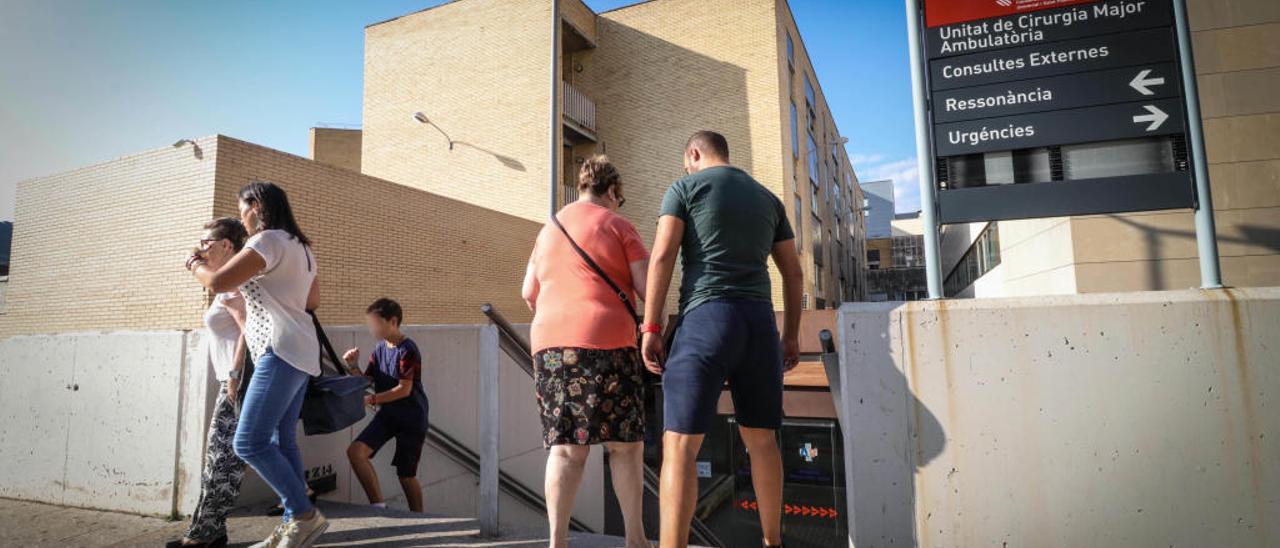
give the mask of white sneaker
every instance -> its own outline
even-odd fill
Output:
[[[307,520],[293,519],[285,524],[281,540],[272,548],[310,548],[328,527],[327,519],[317,508],[312,518]]]
[[[287,525],[287,523],[282,523],[276,527],[268,538],[258,543],[253,544],[248,548],[277,548],[282,538]]]

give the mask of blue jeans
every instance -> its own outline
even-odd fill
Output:
[[[296,441],[295,429],[310,376],[277,357],[269,347],[257,361],[242,406],[240,418],[233,442],[234,452],[255,470],[281,499],[285,521],[310,511],[312,507],[308,499],[302,460]]]

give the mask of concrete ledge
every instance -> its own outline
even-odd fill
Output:
[[[1280,541],[1280,417],[1274,410],[1280,390],[1280,288],[1161,292],[901,303],[846,304],[840,311],[842,377],[851,538],[859,546],[1161,546],[1276,546]]]

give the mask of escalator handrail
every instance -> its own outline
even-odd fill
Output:
[[[452,460],[466,468],[472,473],[479,475],[479,456],[459,441],[432,424],[428,431],[428,440],[435,447],[443,452]],[[547,511],[545,501],[538,493],[504,472],[499,471],[499,483],[502,490],[518,500],[543,513]],[[579,531],[589,533],[598,532],[575,518],[570,517],[570,528]]]
[[[533,359],[530,345],[506,318],[490,303],[486,303],[481,306],[481,310],[499,330],[499,343],[505,353],[532,377],[533,373],[532,363]],[[717,548],[723,548],[727,546],[717,538],[708,526],[695,516],[691,523],[691,533],[698,542]],[[644,468],[644,489],[657,498],[659,491],[660,480],[657,473],[645,463]]]

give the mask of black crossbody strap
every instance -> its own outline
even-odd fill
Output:
[[[336,370],[342,375],[349,375],[344,366],[344,362],[340,361],[314,311],[306,311],[311,317],[323,352],[327,354],[331,360]],[[321,374],[320,376],[324,376],[322,363]]]
[[[616,284],[604,271],[577,243],[570,235],[554,214],[551,219],[554,223],[564,235],[572,247],[588,266],[601,278],[607,283],[626,307],[631,318],[638,323],[639,322],[636,310],[627,293]]]

